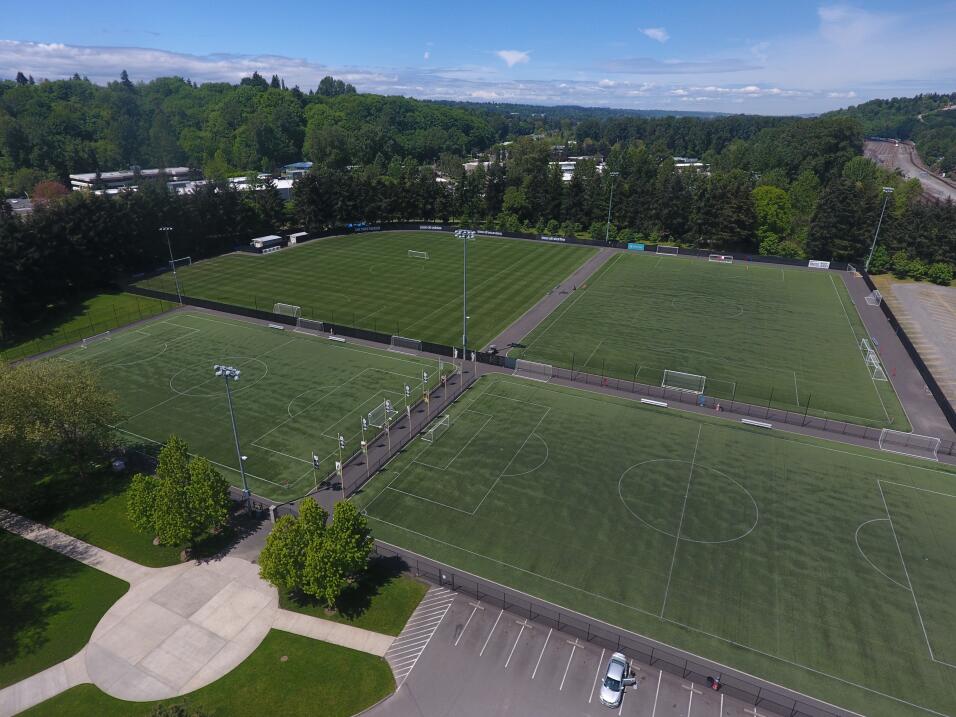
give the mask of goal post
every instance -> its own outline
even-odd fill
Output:
[[[871,306],[880,306],[882,302],[882,296],[880,290],[875,290],[865,297],[866,303]]]
[[[192,260],[190,255],[186,257],[179,258],[177,259],[173,259],[168,262],[170,270],[174,270],[186,266],[191,266]]]
[[[386,420],[391,421],[398,413],[392,406],[391,401],[386,399],[380,404],[374,407],[367,415],[368,424],[377,428],[381,428],[385,426]]]
[[[427,260],[430,258],[428,252],[424,251],[408,250],[408,257],[413,258]]]
[[[699,394],[703,394],[706,383],[706,376],[671,370],[664,370],[661,387],[687,392]]]
[[[657,245],[656,250],[656,254],[671,255],[679,255],[679,247],[675,246]]]
[[[729,255],[710,254],[708,258],[709,263],[710,262],[728,264],[733,264],[733,256]]]
[[[438,438],[450,427],[450,416],[446,414],[436,419],[426,431],[421,436],[422,441],[429,443],[433,443]]]
[[[422,341],[420,340],[394,335],[391,338],[391,342],[389,350],[396,351],[409,350],[418,351],[422,351]]]
[[[324,332],[324,326],[323,322],[315,320],[305,319],[298,316],[296,324],[296,330],[307,331]]]
[[[546,382],[550,381],[553,376],[553,366],[549,364],[518,359],[517,358],[513,375],[520,377]]]
[[[278,302],[273,305],[273,314],[281,316],[286,316],[294,318],[298,320],[301,316],[301,306]]]
[[[91,345],[97,343],[104,341],[111,341],[111,331],[106,331],[92,336],[86,337],[81,340],[81,348],[86,348]]]
[[[938,437],[905,432],[888,429],[882,429],[879,440],[879,448],[884,451],[904,455],[938,461],[938,451],[941,441]]]
[[[872,379],[876,381],[889,381],[877,351],[873,347],[868,339],[862,338],[860,341],[860,349],[867,369]]]

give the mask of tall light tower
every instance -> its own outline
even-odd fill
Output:
[[[241,452],[237,427],[231,395],[230,380],[234,381],[238,381],[240,377],[240,370],[234,367],[223,365],[214,365],[214,371],[216,376],[220,376],[224,378],[231,421],[240,473],[243,486],[243,492],[248,506],[251,510],[251,496],[243,466],[244,458]]]
[[[177,273],[175,259],[171,247],[170,234],[173,229],[171,226],[163,226],[158,229],[165,234],[170,260],[170,264],[172,268],[179,303],[182,305],[182,299],[180,286]]]
[[[468,320],[467,307],[467,251],[468,241],[475,239],[476,233],[474,230],[459,229],[454,232],[455,236],[462,240],[463,246],[463,336],[462,343],[463,353],[462,357],[464,362],[467,354],[467,324]]]
[[[884,198],[878,223],[871,246],[869,254],[864,265],[864,271],[868,271],[869,266],[876,248],[878,236],[889,197],[895,190],[891,187],[883,187]]]
[[[611,216],[613,195],[614,185],[614,178],[620,175],[620,173],[616,171],[610,173],[611,181],[611,187],[609,199],[609,205],[607,221],[606,227],[606,231],[605,242],[607,243],[609,239],[609,229]]]

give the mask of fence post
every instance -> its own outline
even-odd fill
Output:
[[[772,385],[771,389],[770,394],[768,401],[767,408],[767,417],[769,418],[771,403],[772,405],[772,400],[774,391],[774,387]]]
[[[730,406],[730,410],[733,411],[734,407],[736,390],[737,383],[735,382],[734,381],[732,392],[731,402]]]
[[[801,426],[805,425],[811,399],[812,399],[812,393],[810,393],[807,398],[804,416],[802,421]]]
[[[573,383],[574,377],[574,354],[575,353],[571,352],[570,369],[570,379]]]

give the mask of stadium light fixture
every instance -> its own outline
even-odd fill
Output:
[[[178,298],[180,305],[182,305],[182,296],[176,268],[176,262],[171,247],[170,234],[174,228],[170,226],[163,226],[158,229],[165,234],[172,269]]]
[[[244,463],[247,457],[242,454],[231,395],[230,379],[233,381],[238,381],[241,373],[240,369],[230,366],[216,364],[214,367],[215,376],[223,378],[226,386],[227,399],[241,478],[243,486],[243,494],[250,509],[251,509],[251,495],[244,470]]]
[[[609,239],[609,230],[611,215],[614,186],[614,178],[619,176],[620,172],[616,171],[612,171],[609,176],[611,177],[611,186],[609,200],[609,205],[606,229],[605,243],[607,243]]]
[[[869,254],[864,265],[864,271],[868,272],[869,267],[876,247],[879,233],[889,197],[895,190],[891,187],[883,187],[884,198],[880,215],[877,227],[875,231]]]

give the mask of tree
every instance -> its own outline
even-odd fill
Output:
[[[285,592],[299,592],[303,590],[306,555],[313,544],[319,544],[324,536],[329,514],[310,497],[300,502],[299,517],[282,516],[267,537],[265,546],[259,557],[260,576]]]
[[[194,538],[215,530],[226,524],[228,519],[230,503],[229,494],[229,484],[207,458],[197,456],[189,464],[190,481],[187,487],[187,500],[190,508],[191,526],[191,537]]]
[[[792,215],[789,195],[780,188],[770,185],[760,185],[753,190],[752,195],[757,222],[757,234],[760,245],[760,253],[768,255],[778,254],[781,242],[785,241],[789,238],[792,225]]]
[[[62,183],[55,181],[47,180],[39,183],[34,186],[31,198],[35,204],[41,204],[68,196],[69,192]]]
[[[134,527],[141,532],[153,531],[155,523],[154,512],[158,483],[153,477],[139,473],[134,475],[126,495],[127,515]]]
[[[149,714],[149,717],[207,717],[208,714],[202,707],[193,705],[185,702],[181,703],[169,705],[160,704],[153,707]]]
[[[929,266],[927,271],[926,278],[933,283],[944,286],[948,286],[952,283],[954,275],[953,268],[949,263],[937,262]]]

